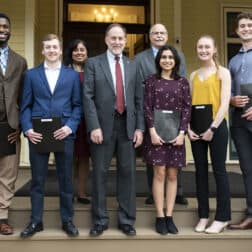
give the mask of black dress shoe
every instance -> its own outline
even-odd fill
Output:
[[[91,202],[88,198],[84,198],[78,197],[77,200],[79,203],[84,204],[90,204]]]
[[[34,223],[30,222],[24,230],[20,233],[20,237],[23,238],[31,237],[32,236],[37,232],[39,232],[43,230],[43,224],[42,222],[36,223]]]
[[[126,224],[119,224],[118,227],[119,231],[120,230],[125,234],[129,236],[134,236],[136,235],[136,231],[134,227],[132,225]]]
[[[168,233],[175,234],[179,233],[178,232],[178,230],[175,224],[174,224],[172,216],[166,216],[166,222]]]
[[[156,226],[156,232],[160,234],[164,235],[168,233],[168,231],[166,223],[166,218],[164,217],[157,217],[156,219],[156,223],[155,228]]]
[[[71,237],[75,237],[79,235],[78,229],[76,227],[73,223],[72,221],[66,221],[68,222],[63,222],[62,225],[62,230],[65,231],[66,234]]]
[[[154,204],[154,200],[152,195],[150,195],[146,198],[145,203],[145,204],[150,205]]]
[[[106,225],[95,224],[90,230],[90,236],[95,237],[100,235],[104,232],[103,231],[108,229],[108,226]]]
[[[252,229],[252,217],[246,217],[246,218],[241,221],[241,222],[235,224],[231,224],[227,226],[231,229],[240,230]]]
[[[188,200],[182,195],[177,195],[175,201],[176,204],[187,205],[188,205]]]

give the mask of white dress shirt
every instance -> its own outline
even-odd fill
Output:
[[[47,62],[44,62],[44,66],[45,72],[46,77],[49,84],[50,89],[52,94],[53,94],[60,72],[61,67],[61,63],[55,68],[51,68],[45,63]]]
[[[116,63],[115,59],[115,55],[113,55],[108,49],[107,51],[107,56],[111,72],[112,76],[113,82],[115,92],[116,94],[116,80],[115,67]],[[122,55],[118,55],[119,59],[119,63],[121,68],[123,81],[124,91],[124,95],[125,93],[125,84],[124,67],[122,57]]]

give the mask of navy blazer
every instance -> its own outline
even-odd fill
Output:
[[[58,79],[53,93],[52,94],[45,73],[44,64],[42,64],[37,67],[28,70],[25,74],[23,93],[22,98],[20,119],[22,130],[24,133],[28,130],[33,128],[32,123],[32,118],[42,118],[61,117],[62,124],[70,127],[74,135],[80,122],[81,114],[81,95],[79,74],[70,68],[62,65]]]

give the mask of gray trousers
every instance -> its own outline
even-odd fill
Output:
[[[136,164],[135,151],[132,140],[128,139],[126,131],[126,116],[116,116],[114,122],[114,127],[112,139],[106,143],[100,144],[96,144],[92,143],[90,147],[92,161],[93,165],[92,180],[92,212],[93,224],[108,225],[109,221],[109,217],[106,204],[106,189],[107,175],[114,152],[115,153],[117,162],[116,172],[117,176],[117,183],[116,190],[117,200],[119,205],[118,210],[118,224],[125,224],[134,225],[136,214],[136,199],[135,180]]]

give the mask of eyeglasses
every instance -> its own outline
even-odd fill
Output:
[[[151,35],[160,35],[158,34],[162,35],[166,35],[167,33],[168,32],[163,32],[158,31],[154,32],[150,32]]]

